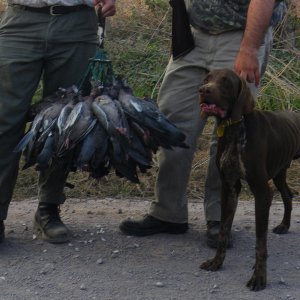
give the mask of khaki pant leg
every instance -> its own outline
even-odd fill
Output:
[[[158,99],[159,106],[161,110],[167,117],[172,122],[186,135],[186,143],[191,147],[188,149],[176,148],[172,151],[163,149],[159,150],[159,169],[156,184],[156,200],[152,202],[150,213],[153,216],[161,220],[171,222],[182,223],[187,222],[188,215],[186,194],[186,190],[196,146],[197,139],[201,133],[206,122],[200,119],[199,114],[198,91],[200,84],[207,72],[204,68],[196,65],[199,55],[195,52],[177,61],[170,61],[160,91]]]
[[[221,182],[218,169],[216,165],[217,143],[217,138],[214,130],[211,142],[210,153],[210,157],[207,174],[205,185],[204,206],[206,221],[219,221],[221,217]],[[238,53],[243,33],[238,31],[236,32],[228,33],[221,35],[215,37],[215,43],[218,50],[215,54],[215,58],[211,65],[209,66],[210,70],[222,68],[226,68],[233,69],[236,57]],[[269,28],[266,34],[264,41],[259,50],[258,58],[262,77],[266,68],[268,57],[272,44],[272,28]],[[256,97],[259,89],[253,84],[248,84],[249,87],[253,96]]]

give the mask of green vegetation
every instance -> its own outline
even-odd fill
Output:
[[[275,110],[280,110],[284,109],[291,110],[299,110],[300,106],[300,26],[300,19],[289,13],[281,25],[275,31],[274,43],[266,73],[262,81],[262,86],[260,96],[258,100],[258,106],[260,109]]]

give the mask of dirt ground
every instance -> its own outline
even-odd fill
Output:
[[[222,269],[217,272],[209,272],[199,269],[200,263],[214,255],[214,250],[208,248],[205,243],[205,226],[202,203],[193,202],[189,204],[190,220],[190,231],[183,235],[173,235],[163,234],[141,238],[124,236],[119,232],[118,225],[123,218],[140,216],[147,212],[150,202],[144,199],[69,199],[62,208],[62,217],[73,233],[73,237],[69,244],[55,245],[44,242],[33,232],[32,221],[37,202],[34,198],[18,202],[12,202],[6,224],[7,238],[4,244],[0,245],[0,300],[25,299],[74,299],[129,300],[182,299],[187,300],[202,299],[206,300],[229,299],[300,299],[300,201],[294,204],[291,228],[289,234],[280,236],[272,233],[271,229],[280,222],[283,211],[282,204],[275,199],[271,209],[269,235],[268,284],[265,290],[258,292],[250,292],[245,285],[251,275],[254,258],[255,235],[254,228],[254,201],[240,201],[233,228],[234,248],[229,250]]]

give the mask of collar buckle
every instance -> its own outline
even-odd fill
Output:
[[[228,119],[221,122],[217,127],[217,132],[216,130],[217,136],[218,138],[219,136],[219,138],[224,136],[225,128],[238,123],[242,122],[244,119],[243,115],[241,118],[241,119],[234,121],[232,119]]]

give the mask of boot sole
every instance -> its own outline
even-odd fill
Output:
[[[42,228],[36,220],[34,218],[34,222],[33,226],[36,231],[41,233],[42,235],[42,239],[47,242],[55,244],[60,244],[65,243],[69,241],[69,239],[68,237],[56,238],[52,238],[45,234],[44,230]]]
[[[188,228],[181,228],[183,229],[175,228],[169,228],[161,229],[153,230],[155,229],[144,230],[146,229],[138,230],[134,229],[126,227],[127,226],[121,226],[119,227],[122,232],[123,233],[129,236],[137,236],[141,237],[146,236],[157,234],[165,233],[170,234],[183,234],[187,232]]]

